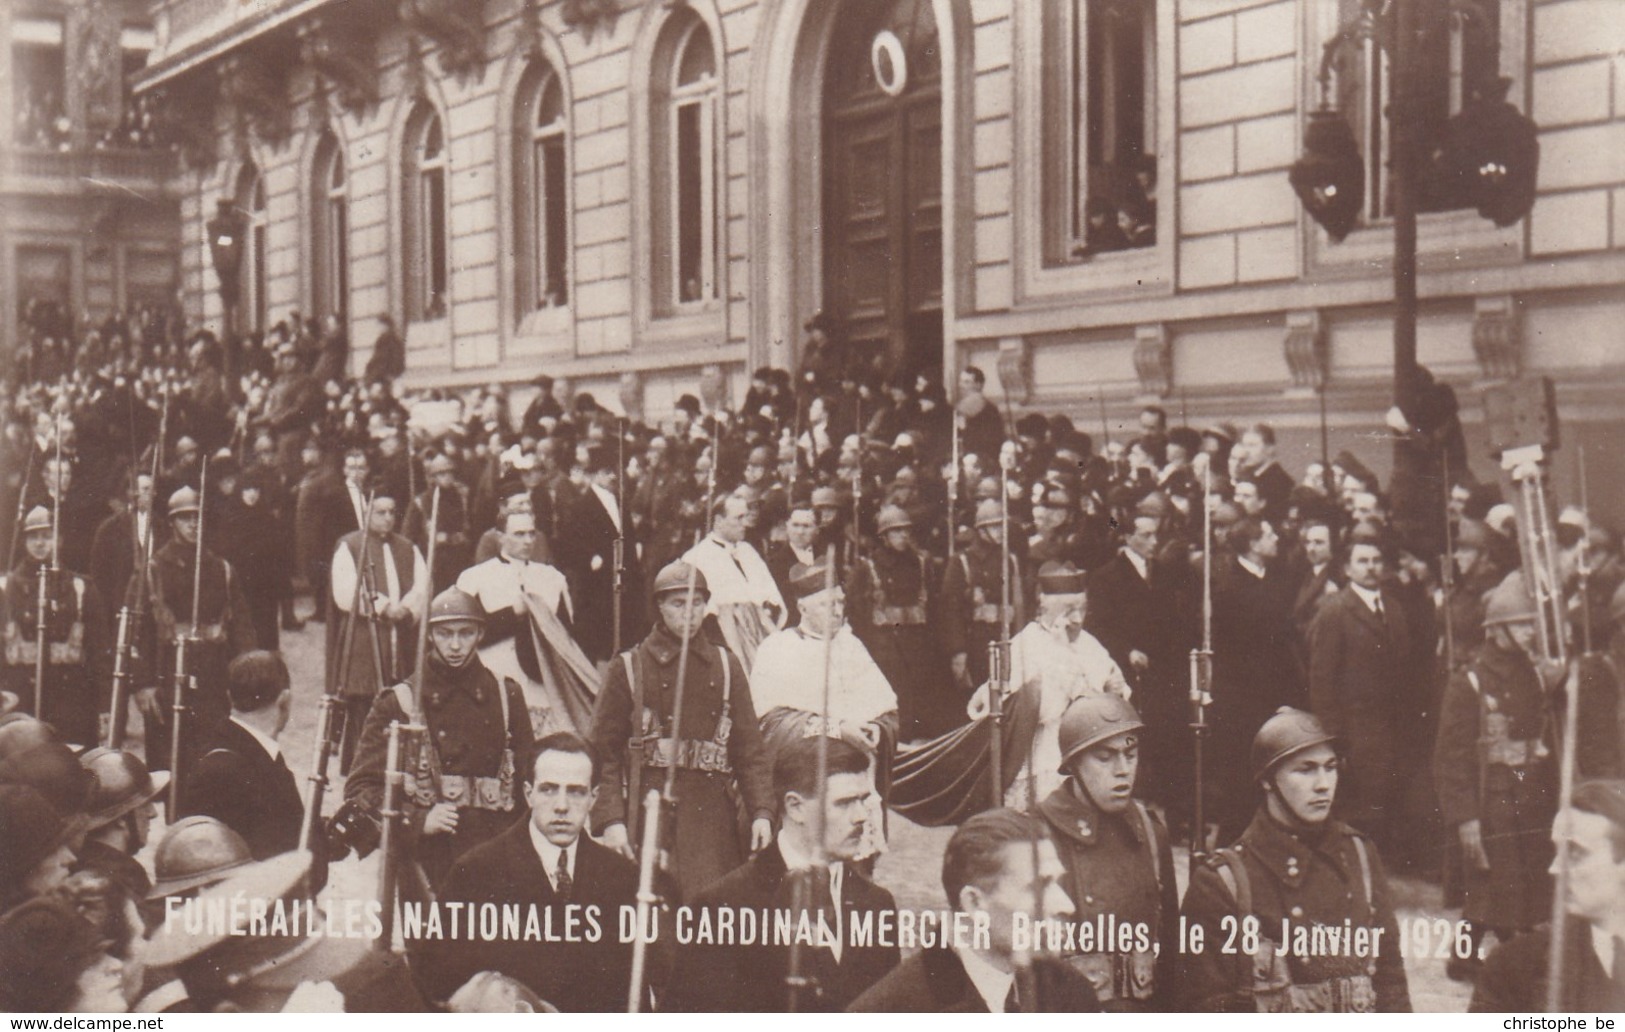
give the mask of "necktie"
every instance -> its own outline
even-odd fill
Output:
[[[555,886],[555,893],[561,902],[568,902],[573,892],[573,881],[568,866],[568,854],[567,850],[561,850],[554,880]]]
[[[1006,995],[1004,1002],[1004,1013],[1018,1013],[1020,1009],[1016,983],[1012,981],[1010,988]]]

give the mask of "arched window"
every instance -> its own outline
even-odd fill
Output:
[[[314,301],[317,316],[343,315],[347,307],[348,225],[346,168],[343,151],[336,135],[329,130],[319,140],[312,169],[311,197]]]
[[[515,113],[515,209],[517,217],[517,303],[519,318],[539,309],[563,306],[569,302],[567,172],[566,157],[567,123],[563,84],[552,66],[540,59],[529,68],[521,82]]]
[[[714,301],[720,294],[719,169],[719,85],[716,56],[710,32],[698,16],[690,12],[674,15],[664,29],[655,54],[652,123],[655,136],[654,191],[654,280],[660,307],[667,310]]]
[[[419,102],[407,122],[403,167],[403,219],[405,310],[408,321],[439,319],[447,314],[449,275],[447,200],[448,179],[445,140],[440,115],[426,102]]]
[[[248,233],[239,271],[239,320],[243,330],[264,332],[268,324],[267,253],[268,222],[265,184],[258,167],[249,161],[239,172],[234,197],[238,207],[247,218]]]

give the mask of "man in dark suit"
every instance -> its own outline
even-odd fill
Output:
[[[216,818],[243,837],[256,861],[298,848],[304,809],[295,778],[285,761],[276,739],[287,723],[291,705],[290,676],[286,665],[278,653],[258,650],[239,655],[228,667],[231,719],[215,728],[193,769],[186,774],[181,790],[181,816],[201,815]]]
[[[167,541],[167,529],[153,514],[154,489],[151,474],[137,473],[126,510],[109,515],[97,528],[91,550],[90,571],[106,611],[105,616],[110,622],[125,601],[123,594],[135,570],[138,551],[145,557],[149,538],[155,554]]]
[[[1625,781],[1599,779],[1581,783],[1573,792],[1570,805],[1554,819],[1553,838],[1568,864],[1564,966],[1559,998],[1563,1012],[1615,1013],[1625,1011],[1625,929],[1620,902],[1625,896]],[[1547,925],[1498,945],[1485,964],[1469,1006],[1470,1012],[1545,1012],[1549,976],[1547,960],[1552,928]]]
[[[298,569],[304,573],[313,595],[313,619],[325,619],[329,589],[329,567],[338,539],[350,530],[359,529],[359,519],[352,517],[350,526],[332,521],[328,514],[342,511],[347,492],[344,480],[332,466],[319,438],[313,437],[305,442],[302,449],[303,474],[295,490],[295,546]]]
[[[1099,1012],[1099,1000],[1085,977],[1054,958],[1016,945],[1017,914],[1036,922],[1039,918],[1069,920],[1076,912],[1064,888],[1067,872],[1042,822],[1008,808],[979,813],[962,824],[949,841],[943,860],[942,882],[952,909],[976,917],[975,927],[987,933],[953,937],[945,948],[926,949],[908,959],[856,999],[847,1009],[856,1012],[932,1013],[949,1012]],[[1017,977],[1020,969],[1029,971],[1032,979]],[[1036,999],[1022,999],[1031,990]]]
[[[586,448],[587,487],[569,500],[562,514],[554,552],[570,582],[576,617],[576,636],[584,652],[597,663],[611,658],[614,641],[614,542],[623,540],[623,582],[620,641],[623,648],[640,641],[648,629],[642,603],[644,596],[641,573],[632,536],[622,530],[624,514],[620,502],[620,474],[615,453],[605,446]]]
[[[692,907],[697,922],[708,913],[714,926],[720,911],[786,911],[807,900],[810,926],[818,929],[817,944],[801,951],[802,975],[812,980],[795,1005],[801,1011],[840,1011],[899,963],[898,945],[881,943],[878,936],[860,945],[851,934],[855,926],[897,907],[891,893],[873,884],[852,863],[863,840],[874,787],[865,751],[838,738],[827,741],[827,780],[820,787],[817,776],[818,738],[800,738],[781,748],[774,765],[774,784],[782,825],[776,841],[697,896]],[[660,1001],[665,1010],[711,1012],[784,1012],[790,1009],[786,978],[790,973],[790,944],[695,944],[680,947],[670,993]],[[819,803],[824,807],[824,844],[820,852],[815,825]],[[802,894],[797,896],[797,880],[803,880]]]
[[[626,1007],[631,969],[631,944],[617,934],[621,906],[635,905],[638,876],[637,866],[582,833],[597,795],[599,767],[585,740],[563,731],[539,740],[535,760],[523,776],[530,817],[459,858],[439,891],[440,904],[463,903],[472,910],[482,906],[538,908],[544,926],[563,936],[565,941],[489,938],[426,940],[411,966],[425,998],[444,1002],[472,977],[488,970],[519,980],[560,1011],[619,1012]]]
[[[1278,462],[1275,430],[1270,424],[1258,423],[1243,432],[1237,454],[1240,472],[1257,485],[1258,494],[1264,504],[1263,516],[1277,523],[1286,516],[1294,479]]]
[[[811,566],[820,558],[815,545],[818,528],[816,515],[809,497],[804,497],[791,503],[786,528],[787,541],[771,544],[763,557],[786,603],[787,614],[786,627],[792,627],[800,622],[799,608],[790,587],[791,573],[796,566]]]
[[[1371,530],[1357,529],[1350,539],[1343,564],[1348,586],[1323,601],[1311,627],[1309,680],[1311,708],[1343,742],[1345,759],[1342,819],[1376,838],[1379,846],[1392,845],[1387,839],[1403,786],[1400,772],[1405,768],[1398,746],[1420,715],[1419,678],[1427,675],[1432,666],[1412,648],[1413,635],[1400,600],[1383,586],[1385,558],[1382,539]]]
[[[1088,576],[1089,604],[1084,627],[1105,646],[1134,689],[1133,702],[1148,726],[1142,746],[1145,767],[1142,779],[1148,798],[1169,808],[1170,825],[1175,828],[1189,807],[1190,766],[1187,697],[1188,650],[1195,642],[1174,579],[1156,560],[1161,538],[1161,519],[1155,514],[1143,512],[1134,514],[1119,554]]]

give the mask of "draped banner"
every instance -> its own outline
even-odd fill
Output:
[[[915,823],[933,827],[956,825],[978,813],[993,807],[990,756],[991,718],[982,718],[932,740],[900,749],[893,767],[889,807]],[[1035,678],[1005,700],[1001,732],[1001,796],[1011,786],[1026,756],[1038,722],[1040,683]]]

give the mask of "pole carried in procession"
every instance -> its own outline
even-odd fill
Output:
[[[1000,473],[1000,559],[1001,563],[1000,634],[998,640],[989,645],[989,683],[988,687],[990,728],[989,755],[991,806],[996,809],[1004,804],[1002,736],[1003,701],[1009,686],[1010,668],[1010,646],[1012,631],[1012,600],[1009,501],[1009,475],[1015,461],[1015,445],[1007,440],[1001,447],[999,455]]]
[[[668,867],[669,856],[662,843],[674,840],[674,828],[668,825],[668,815],[674,823],[676,812],[676,776],[681,743],[680,732],[688,664],[693,638],[701,632],[690,626],[698,585],[698,568],[690,563],[684,591],[683,627],[690,633],[683,634],[679,646],[675,684],[673,691],[668,756],[662,788],[650,787],[643,803],[643,826],[638,854],[639,872],[637,895],[637,914],[633,946],[627,1012],[633,1014],[641,1012],[647,972],[648,927],[654,910],[663,900],[655,887],[656,871]],[[628,777],[628,832],[634,831],[638,816],[638,783],[644,761],[644,744],[640,735],[642,714],[635,712]]]
[[[54,444],[55,448],[51,554],[49,566],[42,564],[40,568],[36,612],[36,663],[34,693],[34,716],[41,717],[44,711],[44,686],[47,667],[48,641],[47,617],[50,606],[50,585],[56,580],[60,567],[60,523],[62,492],[62,437],[61,416],[59,411],[55,418]]]
[[[179,814],[183,750],[183,734],[196,679],[192,666],[191,648],[199,642],[198,634],[204,541],[205,515],[207,507],[208,457],[204,456],[201,462],[190,620],[185,633],[177,635],[172,711],[172,734],[170,754],[169,818],[172,822]]]
[[[119,611],[106,746],[113,749],[121,749],[127,734],[128,722],[128,702],[136,648],[134,639],[144,615],[144,609],[151,590],[151,570],[156,534],[156,494],[169,411],[169,393],[163,392],[163,402],[157,438],[153,441],[150,477],[153,501],[149,503],[147,532],[144,538],[139,531],[139,520],[132,517],[131,526],[134,561],[139,570],[136,591],[133,600],[127,592]],[[138,495],[140,471],[132,463],[132,473]]]

